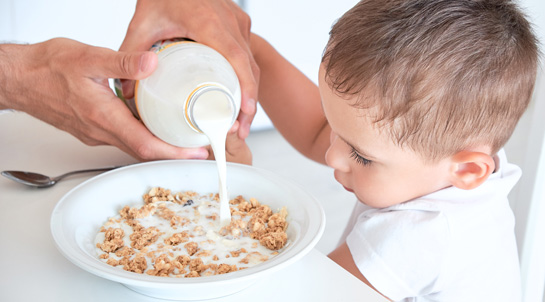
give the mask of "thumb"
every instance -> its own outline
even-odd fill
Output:
[[[107,62],[106,66],[108,66],[106,71],[108,77],[112,78],[127,79],[139,80],[147,77],[153,73],[157,66],[158,61],[157,56],[155,53],[149,51],[125,52],[120,51],[111,56],[109,56],[103,61]]]

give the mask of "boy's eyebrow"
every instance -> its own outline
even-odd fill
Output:
[[[372,160],[376,160],[377,158],[364,151],[357,147],[356,146],[356,145],[351,143],[346,139],[340,136],[339,136],[344,142],[352,148],[361,156],[367,159]]]

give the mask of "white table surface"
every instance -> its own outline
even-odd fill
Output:
[[[163,301],[138,294],[118,283],[98,277],[75,266],[60,254],[53,241],[50,231],[50,215],[57,201],[72,188],[95,174],[68,177],[53,187],[44,189],[30,188],[0,176],[0,301]],[[68,134],[23,113],[12,112],[0,114],[0,170],[25,170],[55,176],[71,170],[136,163],[134,159],[115,148],[107,146],[89,147]],[[307,256],[290,266],[265,277],[241,292],[209,301],[358,301],[381,302],[386,300],[314,248]]]

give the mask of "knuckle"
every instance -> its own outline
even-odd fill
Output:
[[[85,118],[88,122],[90,124],[94,127],[96,127],[96,125],[102,125],[104,122],[104,113],[101,107],[102,106],[89,106],[89,107],[85,109]]]
[[[121,60],[118,60],[119,68],[122,74],[129,75],[133,74],[132,73],[132,55],[128,54],[124,54],[121,56]]]
[[[154,153],[150,145],[143,143],[139,143],[133,150],[134,152],[139,159],[144,160],[146,161],[155,159],[154,157]]]
[[[252,24],[250,16],[245,12],[241,10],[238,15],[237,18],[239,21],[239,23],[243,29],[248,31],[249,32],[251,28],[251,24]]]
[[[238,62],[250,62],[250,57],[248,53],[242,48],[238,44],[232,46],[229,51],[230,55],[233,59],[234,60]]]

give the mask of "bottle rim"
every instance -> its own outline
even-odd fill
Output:
[[[189,95],[187,99],[184,112],[186,120],[191,129],[199,133],[204,133],[199,127],[197,122],[196,122],[192,113],[197,100],[205,93],[213,91],[218,91],[222,93],[226,96],[233,113],[231,123],[231,127],[236,120],[237,115],[236,108],[236,104],[233,96],[226,87],[218,83],[205,83],[195,88]]]

